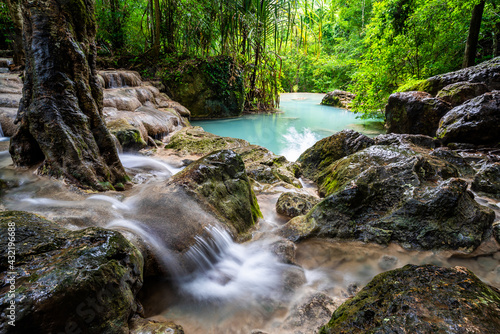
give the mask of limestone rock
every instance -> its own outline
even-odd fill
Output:
[[[431,265],[421,266],[408,265],[402,268],[383,273],[377,276],[352,299],[347,301],[335,310],[329,322],[320,330],[320,334],[353,333],[497,333],[500,326],[500,291],[482,282],[470,271],[464,267],[444,268]]]
[[[494,92],[484,94],[450,110],[441,120],[436,135],[440,139],[445,143],[455,142],[462,143],[493,145],[497,145],[500,140],[500,91],[492,91]]]
[[[167,93],[174,99],[190,110],[192,119],[207,118],[222,118],[239,116],[242,114],[245,100],[245,90],[243,82],[243,74],[241,69],[237,67],[232,57],[220,56],[205,60],[199,59],[179,60],[177,69],[166,69],[162,82],[167,89]]]
[[[276,185],[281,184],[285,186],[290,185],[297,188],[301,188],[302,186],[298,178],[300,172],[298,164],[294,162],[290,162],[283,156],[276,155],[267,149],[263,147],[255,145],[242,146],[233,150],[240,155],[243,159],[248,176],[252,179],[260,183]]]
[[[186,155],[190,154],[195,155],[205,155],[214,151],[225,149],[236,149],[236,148],[250,145],[246,140],[227,137],[222,137],[206,132],[200,127],[187,127],[177,132],[170,137],[165,149],[171,149],[181,155]]]
[[[89,228],[77,231],[66,230],[36,215],[23,212],[6,211],[0,213],[0,245],[4,251],[0,256],[0,279],[5,283],[10,271],[7,255],[8,243],[8,227],[15,223],[16,253],[16,262],[14,270],[17,274],[15,287],[16,319],[16,327],[7,325],[6,309],[10,304],[9,294],[0,295],[0,303],[2,310],[0,329],[3,333],[53,333],[66,332],[69,328],[73,331],[121,333],[128,333],[128,318],[137,310],[135,296],[142,285],[143,258],[139,251],[118,232],[97,228]]]
[[[471,251],[480,244],[486,232],[490,229],[494,219],[493,211],[476,203],[472,196],[467,190],[467,182],[457,178],[458,170],[446,161],[430,156],[422,147],[388,146],[375,145],[339,160],[326,169],[318,178],[319,192],[327,197],[315,206],[307,215],[294,218],[281,228],[281,235],[293,241],[311,237],[322,237],[357,240],[386,244],[392,241],[398,242],[408,248],[435,249],[461,249]]]
[[[472,190],[486,193],[496,198],[500,198],[500,163],[491,163],[483,166],[480,171],[476,175],[472,183]]]
[[[280,214],[282,214],[290,217],[294,217],[307,214],[315,204],[316,205],[320,200],[313,196],[299,193],[290,192],[286,192],[281,194],[276,204],[276,211]]]
[[[498,57],[474,66],[452,72],[435,76],[425,80],[409,88],[408,91],[421,91],[436,95],[441,90],[448,85],[460,82],[481,83],[485,85],[489,91],[500,89],[500,57]]]
[[[486,85],[482,83],[458,82],[444,87],[443,89],[439,91],[435,98],[437,98],[447,102],[454,107],[459,105],[473,98],[481,95],[489,91]]]
[[[297,161],[301,163],[302,173],[307,177],[315,181],[316,181],[320,173],[334,162],[344,157],[361,150],[374,144],[373,140],[359,133],[352,130],[344,130],[319,141],[301,155]]]
[[[334,90],[334,91],[327,93],[322,100],[321,104],[336,107],[349,109],[350,105],[352,101],[356,96],[355,94],[345,91],[338,90]]]
[[[262,217],[255,195],[252,190],[245,168],[242,158],[231,150],[220,150],[212,153],[188,165],[183,171],[173,176],[170,182],[181,186],[193,194],[198,198],[208,204],[208,206],[239,233],[245,232],[255,224],[260,216]]]
[[[184,334],[183,328],[171,321],[162,321],[150,319],[146,319],[136,316],[131,319],[130,324],[130,334]]]
[[[407,134],[421,134],[433,137],[439,125],[439,120],[451,109],[451,105],[439,99],[433,98],[430,94],[422,92],[410,91],[412,92],[405,92],[395,93],[390,96],[385,110],[386,124],[388,128],[387,132]]]

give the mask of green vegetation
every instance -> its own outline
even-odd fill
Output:
[[[238,67],[244,71],[246,110],[271,110],[279,104],[279,92],[327,92],[335,89],[348,90],[358,95],[352,107],[365,116],[383,117],[382,110],[389,94],[412,86],[421,80],[431,76],[459,69],[463,65],[470,65],[470,58],[477,63],[499,55],[500,15],[500,0],[233,0],[96,0],[97,40],[101,66],[127,67],[139,70],[142,75],[153,77],[164,76],[165,69],[176,68],[179,61],[223,56],[233,58]],[[0,3],[0,32],[3,36],[1,43],[8,44],[12,39],[12,29],[6,5]]]

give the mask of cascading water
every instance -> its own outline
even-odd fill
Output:
[[[286,144],[285,148],[278,154],[285,156],[289,161],[296,161],[303,152],[307,149],[311,147],[320,139],[319,135],[313,133],[310,129],[306,128],[301,131],[303,132],[298,132],[296,128],[290,126],[285,134],[283,134],[282,142]]]

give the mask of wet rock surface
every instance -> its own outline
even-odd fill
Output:
[[[336,107],[349,109],[351,103],[354,99],[356,96],[355,94],[345,91],[338,90],[334,90],[334,91],[327,93],[324,97],[321,103],[321,104]]]
[[[435,95],[446,86],[461,82],[480,83],[485,85],[489,91],[500,89],[500,57],[498,57],[474,66],[452,72],[435,76],[423,81],[408,89],[410,91],[423,91]]]
[[[499,145],[500,121],[500,91],[492,91],[494,92],[484,94],[450,110],[441,120],[436,135],[440,139],[445,143],[453,142],[489,145]]]
[[[317,179],[320,194],[327,196],[306,215],[294,218],[281,228],[281,235],[295,241],[311,237],[321,237],[359,240],[384,244],[394,241],[408,248],[433,249],[458,249],[471,251],[479,245],[493,222],[495,215],[493,211],[478,204],[467,190],[467,182],[457,178],[459,173],[458,169],[445,160],[429,155],[429,149],[406,142],[402,145],[391,139],[392,145],[374,145],[337,161],[324,170]]]
[[[434,136],[439,125],[440,119],[451,109],[451,105],[444,101],[433,97],[429,93],[412,91],[408,92],[395,93],[390,96],[385,111],[387,131],[390,133],[413,134],[421,134],[430,136]]]
[[[344,130],[319,141],[301,155],[297,161],[301,164],[303,174],[312,180],[316,181],[325,168],[329,166],[334,162],[344,157],[366,148],[374,144],[373,140],[352,130]]]
[[[488,88],[485,84],[481,83],[462,82],[458,82],[444,87],[443,89],[439,91],[435,98],[437,98],[447,102],[454,107],[459,105],[473,98],[481,95],[488,92]]]
[[[377,276],[352,299],[344,303],[334,312],[330,321],[321,329],[319,333],[391,333],[395,332],[424,333],[496,333],[500,327],[500,291],[487,285],[480,280],[470,271],[463,267],[444,268],[431,265],[421,266],[408,265],[402,268],[383,273]]]
[[[64,332],[68,329],[99,333],[128,333],[128,319],[138,308],[134,297],[142,285],[143,258],[139,251],[118,232],[97,228],[92,228],[76,231],[66,230],[36,215],[24,212],[5,211],[0,213],[0,243],[4,251],[0,254],[1,280],[5,283],[9,274],[7,257],[8,229],[14,223],[16,231],[16,282],[15,286],[16,326],[7,325],[7,308],[10,304],[10,298],[5,289],[0,297],[2,312],[0,327],[3,333],[47,333]]]
[[[259,208],[256,197],[252,190],[241,156],[230,150],[220,150],[212,153],[190,164],[181,172],[172,177],[170,183],[178,185],[193,193],[201,200],[208,204],[210,208],[220,216],[230,226],[236,229],[238,233],[243,233],[253,226],[262,215]]]
[[[315,205],[319,202],[319,199],[313,196],[299,193],[289,192],[281,194],[276,204],[276,211],[280,214],[285,215],[289,217],[294,217],[307,214],[312,208]]]
[[[493,163],[484,165],[475,176],[471,186],[472,190],[489,194],[491,196],[500,199],[500,163]]]

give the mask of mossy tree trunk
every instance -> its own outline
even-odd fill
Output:
[[[112,137],[105,125],[102,112],[102,88],[98,82],[95,64],[96,50],[95,42],[96,26],[94,16],[94,0],[23,0],[24,42],[26,57],[26,73],[22,98],[16,121],[21,125],[11,140],[10,150],[15,166],[28,167],[37,166],[40,174],[62,177],[82,187],[102,191],[128,179],[120,160]]]

